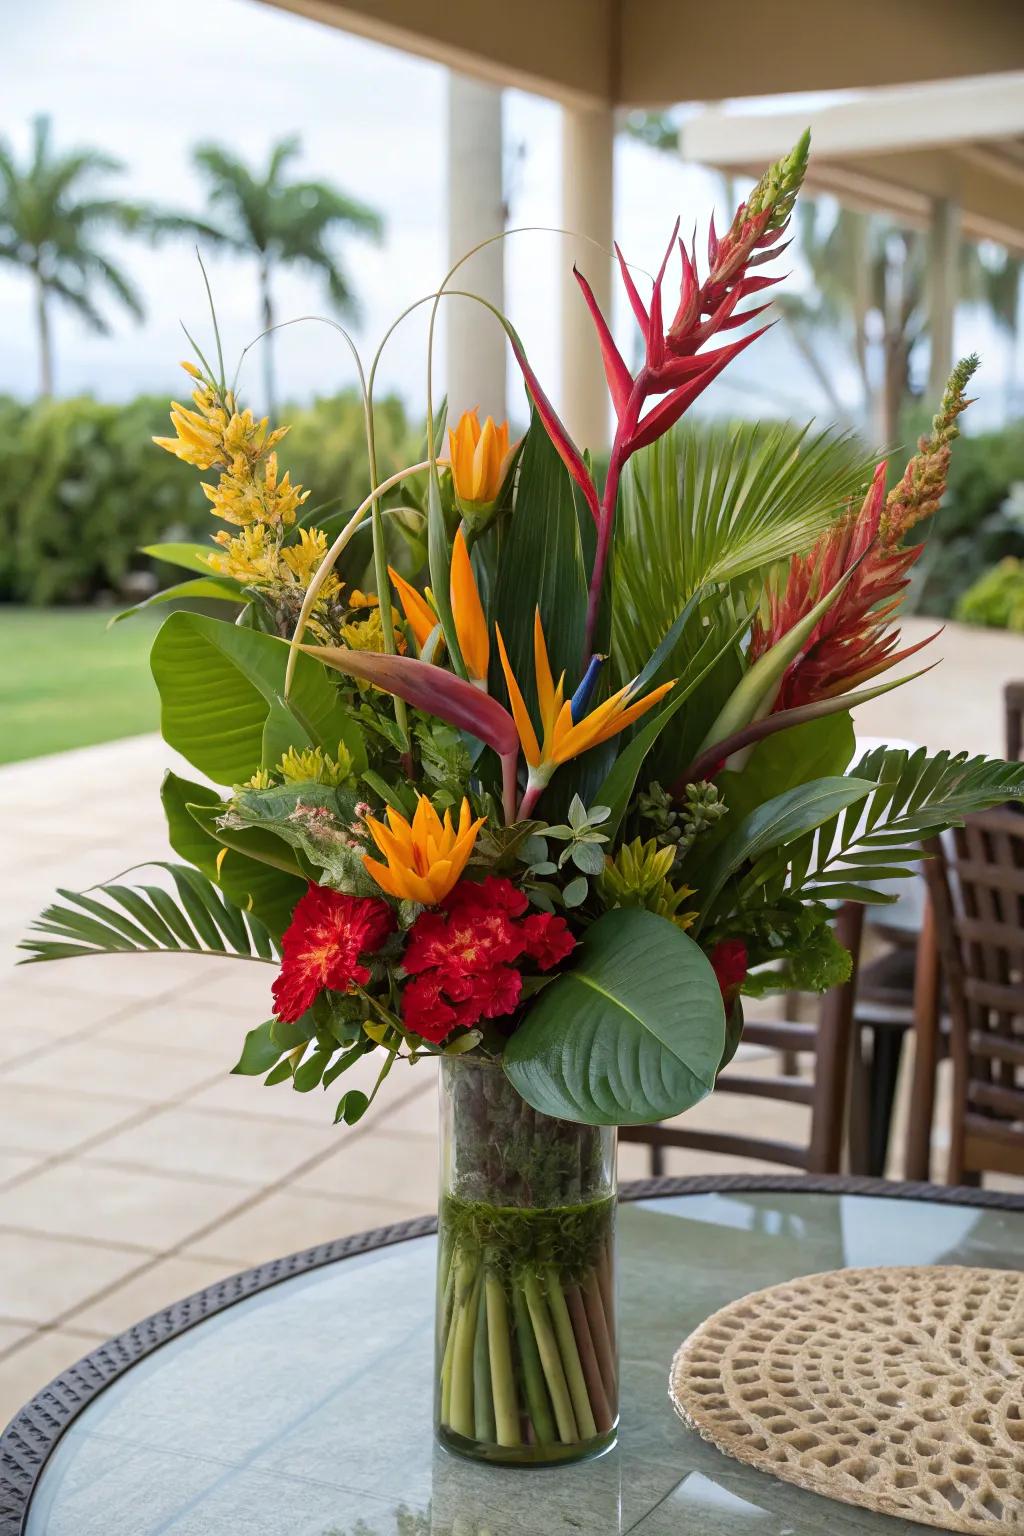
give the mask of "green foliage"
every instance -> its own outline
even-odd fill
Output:
[[[607,913],[587,929],[574,965],[543,989],[505,1048],[505,1072],[524,1099],[542,1113],[588,1124],[644,1124],[680,1114],[711,1092],[725,1046],[724,1006],[715,974],[701,949],[672,923],[647,911],[632,909]]]
[[[198,870],[185,865],[162,863],[153,866],[169,873],[177,895],[156,885],[128,886],[110,882],[92,888],[99,895],[58,890],[64,904],[49,905],[30,928],[45,937],[26,939],[18,946],[30,952],[31,962],[95,954],[149,951],[209,953],[273,962],[280,951],[270,932],[256,917],[238,907]]]
[[[1015,556],[1006,556],[993,568],[977,579],[957,600],[954,617],[965,622],[993,628],[1024,632],[1024,561]]]
[[[741,991],[748,996],[763,996],[777,991],[823,992],[848,980],[852,969],[851,955],[839,942],[831,926],[831,914],[827,908],[813,903],[805,905],[782,897],[775,906],[757,902],[736,915],[720,936],[728,937],[732,928],[745,939],[751,967],[777,962],[774,968],[749,972]]]
[[[84,397],[41,401],[28,407],[0,396],[0,600],[38,605],[79,604],[127,590],[131,573],[154,571],[162,587],[178,579],[170,564],[140,552],[160,542],[191,541],[204,550],[217,526],[194,469],[155,447],[150,438],[167,432],[167,401],[143,396],[125,404],[107,404]],[[290,468],[293,480],[313,488],[305,520],[327,527],[338,508],[348,514],[365,496],[367,481],[365,427],[361,403],[351,390],[284,414],[292,429],[280,448],[282,467]],[[389,397],[377,405],[377,456],[382,477],[417,459],[420,435],[408,427],[401,402]],[[342,573],[354,585],[371,586],[369,549],[354,542],[353,558]],[[394,557],[405,568],[409,563],[409,536],[396,531],[397,518],[385,517]],[[201,575],[206,568],[196,557],[188,567]]]

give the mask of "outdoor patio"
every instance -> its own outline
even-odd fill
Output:
[[[78,890],[130,866],[142,855],[167,856],[157,789],[171,755],[155,735],[20,764],[0,772],[0,836],[9,855],[2,877],[5,1027],[0,1039],[0,1420],[6,1419],[39,1385],[103,1340],[181,1296],[271,1257],[421,1213],[436,1205],[434,1081],[428,1066],[395,1070],[367,1118],[354,1129],[333,1128],[326,1099],[227,1075],[246,1030],[267,1015],[269,972],[234,961],[162,956],[97,958],[15,970],[15,944],[60,881]],[[953,625],[935,645],[944,665],[916,688],[878,700],[858,714],[861,731],[997,753],[1002,743],[1001,695],[1004,681],[1024,675],[1024,639]],[[686,1117],[688,1125],[738,1130],[750,1114],[743,1101],[717,1095]],[[752,1168],[749,1162],[669,1149],[665,1171],[677,1174]],[[759,1130],[786,1135],[803,1106],[764,1104]],[[630,1145],[621,1152],[622,1177],[647,1173],[647,1149]],[[940,1092],[935,1145],[945,1142],[944,1093]],[[906,623],[908,640],[928,632],[924,620]]]

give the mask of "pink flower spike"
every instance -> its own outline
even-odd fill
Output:
[[[622,420],[633,386],[633,380],[628,368],[617,347],[588,281],[574,264],[573,273],[580,287],[594,323],[600,345],[606,378],[618,421]]]

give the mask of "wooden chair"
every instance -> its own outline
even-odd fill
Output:
[[[984,1170],[1024,1176],[1024,816],[1015,810],[1001,809],[975,815],[944,844],[934,841],[929,850],[934,856],[926,866],[942,963],[948,988],[952,1030],[951,1047],[954,1073],[952,1130],[948,1177],[951,1184],[978,1183]]]
[[[651,1174],[662,1173],[664,1147],[679,1147],[774,1162],[811,1172],[837,1173],[840,1169],[844,1145],[856,980],[864,909],[851,904],[842,906],[836,917],[836,934],[854,958],[851,980],[823,995],[817,1023],[751,1021],[745,1025],[742,1042],[785,1053],[812,1053],[815,1068],[810,1079],[788,1072],[769,1078],[743,1072],[744,1061],[734,1061],[720,1076],[716,1091],[810,1106],[810,1133],[806,1143],[787,1142],[760,1136],[696,1129],[662,1123],[621,1128],[620,1140],[647,1144],[651,1149]],[[756,1124],[756,1107],[751,1106],[751,1122]]]
[[[1008,761],[1021,761],[1024,745],[1024,681],[1011,681],[1004,686],[1004,702],[1006,757]]]

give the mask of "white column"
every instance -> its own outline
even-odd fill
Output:
[[[934,200],[930,235],[928,281],[928,306],[930,346],[929,392],[931,409],[936,405],[953,366],[953,333],[955,312],[959,289],[960,209],[952,199],[943,198]]]
[[[601,453],[609,443],[610,405],[598,346],[590,316],[571,271],[574,261],[585,274],[610,324],[612,280],[611,258],[603,253],[611,248],[613,220],[613,119],[611,109],[563,108],[562,197],[562,227],[588,239],[563,238],[561,257],[563,264],[561,350],[562,367],[561,400],[563,419],[579,447]]]
[[[488,237],[504,230],[502,107],[501,90],[451,72],[448,87],[448,140],[449,266]],[[443,299],[447,344],[447,388],[449,420],[454,422],[463,410],[476,408],[500,422],[506,415],[505,377],[507,344],[500,325],[486,310],[468,299]],[[504,241],[497,241],[476,253],[456,275],[451,286],[475,293],[504,311]]]

